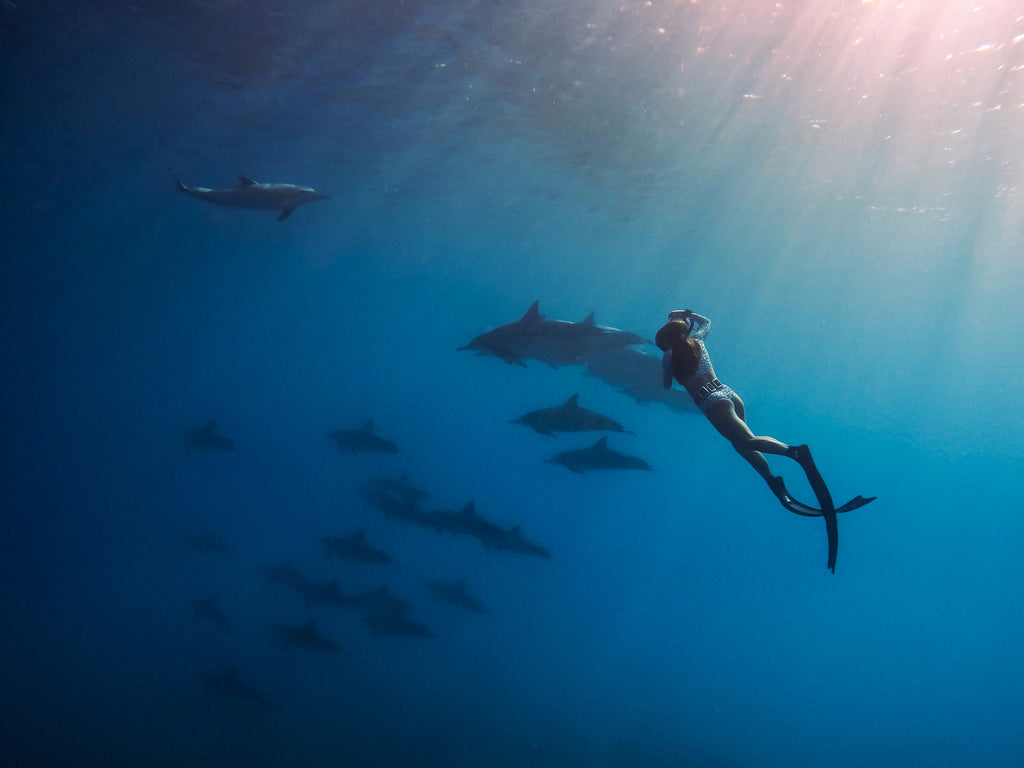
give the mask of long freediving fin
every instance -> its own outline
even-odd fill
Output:
[[[790,495],[781,476],[777,476],[769,479],[769,485],[776,496],[784,507],[795,514],[807,517],[825,517],[825,513],[820,509],[801,503]],[[859,495],[837,508],[833,509],[832,519],[835,519],[835,515],[860,508],[875,500],[877,497],[864,497]],[[826,516],[826,529],[829,536],[829,566],[834,573],[835,555],[837,547],[837,519],[833,529],[834,537],[830,534],[828,518]],[[818,473],[812,461],[813,472]],[[827,498],[831,502],[830,493]]]
[[[804,470],[808,480],[820,506],[820,511],[825,520],[828,545],[828,553],[827,568],[834,573],[838,547],[838,531],[837,512],[829,491],[814,462],[809,449],[806,445],[790,447],[789,456],[796,460]]]
[[[823,513],[820,509],[806,505],[790,497],[780,501],[785,508],[795,514],[807,517],[822,517]],[[848,512],[862,507],[878,498],[876,497],[869,497],[857,496],[834,510],[838,514]]]

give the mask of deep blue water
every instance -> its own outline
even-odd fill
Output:
[[[1024,757],[1022,386],[1024,22],[1012,3],[725,2],[230,2],[0,2],[0,266],[0,446],[0,763],[4,766],[814,766],[1021,765]],[[824,524],[789,514],[702,416],[638,402],[576,366],[516,365],[455,350],[486,330],[518,319],[535,299],[550,319],[596,321],[652,337],[670,309],[690,307],[714,320],[708,343],[719,376],[743,396],[754,432],[810,445],[837,501],[877,494],[875,503],[841,517],[837,572],[827,573]],[[404,476],[430,493],[429,508],[465,505],[549,549],[550,560],[487,549],[475,540],[386,518],[357,493],[369,480]],[[580,393],[580,402],[631,429],[608,444],[648,461],[656,471],[572,473],[543,459],[593,442],[600,434],[541,436],[508,420]],[[282,562],[351,594],[388,584],[435,637],[374,637],[352,608],[311,605],[264,573]],[[220,208],[175,190],[172,173],[195,186],[232,187],[237,175],[312,186],[331,194],[279,222],[275,212]],[[318,539],[360,530],[393,558],[389,566],[328,559]],[[326,435],[370,420],[400,452],[343,454]],[[313,620],[345,653],[331,654],[283,646],[271,626]],[[424,582],[461,580],[490,610],[482,616],[433,599]],[[202,675],[232,669],[270,702],[266,707],[203,684]],[[213,419],[237,451],[189,451],[184,436]],[[230,627],[193,615],[192,601],[217,595]],[[800,499],[812,498],[794,463],[771,459]],[[207,533],[226,543],[227,552],[198,552],[184,541]]]

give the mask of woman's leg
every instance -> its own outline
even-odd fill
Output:
[[[763,453],[786,456],[795,460],[801,465],[823,512],[830,511],[834,521],[834,505],[829,491],[815,465],[807,445],[789,446],[771,437],[753,435],[745,421],[745,409],[741,398],[733,393],[733,400],[722,399],[709,407],[705,414],[716,430],[730,441],[736,451],[753,466],[782,504],[792,511],[791,503],[793,499],[785,488],[782,478],[773,476]]]
[[[771,437],[754,435],[745,422],[745,407],[741,398],[733,392],[733,398],[729,400],[724,399],[715,404],[704,413],[714,427],[732,444],[734,448],[758,473],[765,481],[774,495],[787,510],[794,511],[794,500],[786,488],[782,476],[773,476],[763,453],[786,456],[800,461],[798,456],[805,451],[809,457],[806,446],[791,447]],[[801,509],[810,510],[806,505],[801,505]]]
[[[762,477],[774,491],[773,476],[763,453],[786,456],[791,456],[791,450],[789,446],[773,438],[765,436],[755,436],[745,422],[745,410],[742,400],[738,395],[734,395],[734,400],[723,399],[713,404],[704,414],[718,432],[730,442],[734,448]]]

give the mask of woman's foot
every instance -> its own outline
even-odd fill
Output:
[[[797,446],[790,446],[787,450],[787,456],[796,461],[803,467],[808,462],[813,463],[809,448],[805,443]]]
[[[792,497],[790,497],[786,489],[783,478],[780,476],[772,476],[768,481],[768,485],[774,494],[783,505],[785,505],[792,502]]]

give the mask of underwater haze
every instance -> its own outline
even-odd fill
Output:
[[[301,0],[0,1],[0,427],[0,766],[121,766],[684,767],[1020,766],[1024,761],[1024,528],[1022,306],[1024,290],[1024,16],[1015,0],[637,0]],[[862,494],[877,501],[839,516],[838,566],[829,573],[825,523],[789,513],[680,390],[660,389],[660,351],[649,343],[669,311],[686,307],[713,320],[706,342],[720,378],[742,396],[753,433],[809,446],[837,504]],[[622,428],[545,434],[513,420],[572,398]],[[774,455],[769,462],[799,500],[815,498],[797,463]],[[605,445],[634,468],[571,472]],[[575,347],[577,336],[614,344],[640,336],[606,357]],[[527,341],[518,322],[536,301],[546,326]]]

